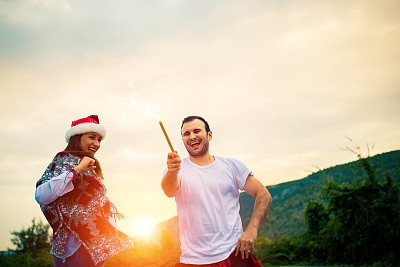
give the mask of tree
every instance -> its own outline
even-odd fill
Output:
[[[50,243],[49,224],[43,224],[41,220],[36,223],[36,218],[32,218],[32,225],[26,229],[24,227],[19,231],[12,231],[11,234],[12,236],[11,241],[16,247],[16,251],[24,253],[28,252],[36,255],[41,249],[50,247]]]
[[[320,231],[325,228],[329,220],[329,214],[322,204],[316,201],[310,201],[307,205],[304,214],[305,221],[307,226],[307,235],[312,238],[310,239],[314,239],[318,236]]]
[[[307,257],[308,253],[306,246],[301,238],[289,238],[285,236],[280,237],[273,240],[270,240],[263,236],[258,237],[255,245],[255,249],[254,253],[260,261],[264,266],[273,265],[291,265],[295,264],[304,265],[308,265],[304,262],[304,258]]]
[[[323,220],[326,216],[321,205],[316,203],[310,203],[305,213],[306,220],[308,224],[310,238],[318,242],[314,246],[320,253],[320,257],[326,255],[325,263],[366,264],[377,262],[382,262],[386,265],[396,265],[400,263],[398,252],[400,248],[400,206],[399,189],[390,175],[378,174],[375,168],[369,161],[369,156],[364,158],[359,154],[359,178],[351,184],[338,184],[332,181],[325,184],[322,194],[328,204],[327,210],[330,218],[325,227],[317,231],[321,225],[318,219]],[[383,175],[384,183],[377,180]]]

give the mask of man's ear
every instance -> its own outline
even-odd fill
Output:
[[[211,129],[208,133],[208,136],[210,142],[212,139],[212,132]]]

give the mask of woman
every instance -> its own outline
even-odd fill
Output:
[[[133,246],[131,238],[119,230],[115,219],[120,216],[115,207],[106,196],[106,188],[102,182],[103,178],[100,164],[94,156],[106,134],[106,129],[100,124],[97,114],[91,116],[73,121],[71,127],[66,133],[65,137],[68,144],[64,151],[58,153],[49,165],[41,178],[36,185],[35,197],[53,230],[53,236],[51,242],[51,253],[54,257],[55,266],[102,266],[107,258]]]

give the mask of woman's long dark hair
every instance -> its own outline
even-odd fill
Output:
[[[103,177],[101,166],[99,161],[88,152],[83,151],[80,145],[80,141],[82,136],[82,134],[78,134],[71,137],[67,146],[64,150],[64,152],[71,154],[78,157],[82,158],[85,156],[89,157],[95,160],[95,164],[96,168],[95,171],[97,175],[102,181]]]

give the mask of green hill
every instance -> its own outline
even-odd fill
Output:
[[[359,177],[363,177],[363,173],[357,167],[358,161],[354,161],[349,163],[335,166],[314,173],[302,179],[276,185],[268,186],[267,187],[273,198],[268,218],[259,231],[259,235],[263,235],[271,240],[284,235],[290,237],[296,236],[305,233],[306,229],[304,221],[304,209],[306,204],[311,200],[320,200],[320,192],[325,182],[331,179],[338,183],[351,183]],[[386,173],[390,174],[399,186],[400,184],[400,150],[398,150],[377,155],[370,158],[370,161],[376,169],[379,179],[384,179],[384,175],[378,175]],[[246,226],[251,216],[254,204],[254,198],[244,192],[240,194],[241,211],[240,211],[244,226]]]

